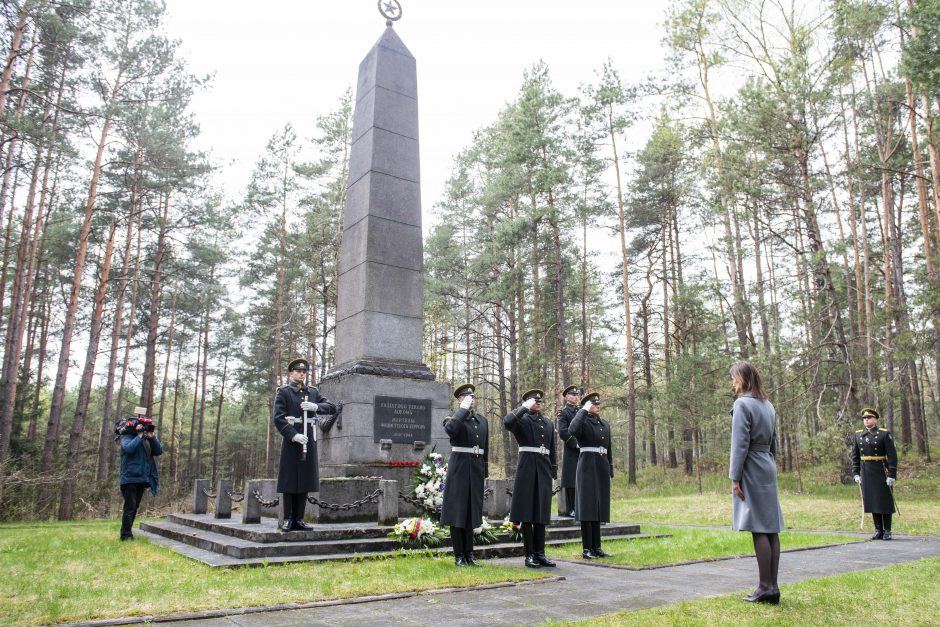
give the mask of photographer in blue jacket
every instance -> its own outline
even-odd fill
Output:
[[[157,495],[159,482],[158,471],[154,458],[163,453],[163,448],[155,432],[152,420],[144,416],[146,410],[142,407],[135,407],[135,417],[124,421],[116,430],[121,442],[120,490],[124,499],[120,537],[121,541],[133,539],[132,528],[145,490],[149,487],[152,494]]]

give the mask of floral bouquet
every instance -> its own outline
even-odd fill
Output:
[[[414,494],[416,499],[427,514],[438,520],[443,500],[444,485],[448,466],[446,461],[441,454],[433,452],[428,454],[424,461],[416,470],[414,474]]]
[[[435,524],[431,519],[416,517],[407,519],[395,525],[392,531],[388,534],[388,538],[399,541],[402,545],[416,547],[432,548],[440,546],[447,537],[446,532]]]
[[[500,535],[507,534],[510,536],[511,541],[516,542],[522,541],[522,534],[520,525],[511,522],[507,517],[496,529],[496,533]]]
[[[481,526],[474,529],[474,543],[483,545],[496,543],[499,539],[493,530],[493,526],[484,517],[482,520]]]

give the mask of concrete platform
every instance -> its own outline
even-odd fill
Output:
[[[278,531],[275,519],[263,519],[260,524],[246,525],[234,520],[219,520],[208,514],[172,514],[162,521],[141,523],[140,532],[155,542],[210,566],[262,565],[306,561],[339,560],[386,555],[400,549],[399,542],[386,538],[392,527],[369,523],[350,523],[315,524],[311,531],[286,533]],[[554,545],[577,541],[580,537],[580,526],[570,518],[554,518],[547,531],[546,545]],[[475,554],[484,558],[519,556],[524,552],[521,542],[511,541],[508,535],[502,535],[497,543],[475,547]],[[611,523],[602,526],[602,536],[610,539],[644,537],[638,524]],[[436,553],[448,554],[451,550],[450,545],[432,549]]]

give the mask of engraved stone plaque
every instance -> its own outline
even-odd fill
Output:
[[[421,399],[386,396],[374,396],[374,442],[378,443],[384,438],[396,443],[406,443],[410,444],[416,441],[431,441],[431,423],[432,403],[431,399]]]

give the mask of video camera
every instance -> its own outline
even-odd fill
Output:
[[[121,420],[115,430],[116,435],[136,434],[138,424],[143,426],[142,432],[155,432],[155,427],[151,418],[139,417],[131,419]]]

